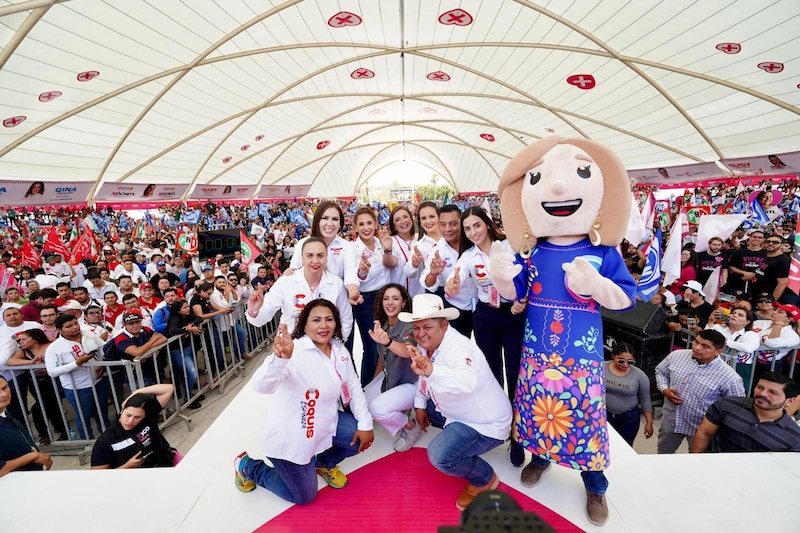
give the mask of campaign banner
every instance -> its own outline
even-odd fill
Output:
[[[292,198],[307,197],[311,187],[310,183],[309,185],[263,185],[258,194],[258,198],[267,198],[271,199],[282,198]]]
[[[249,198],[255,193],[257,185],[211,185],[197,184],[189,196],[190,199],[209,200],[223,200]]]
[[[95,194],[94,199],[97,202],[121,202],[125,203],[138,202],[151,202],[174,201],[180,200],[188,188],[188,184],[162,184],[132,183],[124,182],[120,183],[110,182],[105,182]]]
[[[729,158],[720,160],[724,165],[737,175],[753,175],[757,176],[766,175],[788,174],[800,172],[800,151],[795,151],[744,158]]]
[[[0,180],[0,205],[9,206],[41,206],[85,204],[94,182],[57,182]]]
[[[659,167],[635,170],[628,170],[629,179],[637,183],[658,184],[664,184],[678,182],[697,182],[720,178],[727,177],[726,173],[712,162],[665,167]]]

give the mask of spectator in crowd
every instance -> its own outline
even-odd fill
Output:
[[[267,417],[263,443],[263,452],[273,465],[250,458],[246,451],[242,453],[234,461],[236,487],[243,492],[253,491],[258,484],[291,503],[306,504],[314,500],[317,493],[316,475],[320,475],[333,488],[340,489],[346,486],[348,479],[338,466],[343,459],[370,448],[373,441],[372,420],[362,388],[344,344],[338,309],[328,300],[320,298],[308,302],[301,313],[294,333],[290,336],[287,325],[282,323],[274,344],[274,354],[268,357],[252,379],[254,389],[261,394],[276,394],[275,403],[285,407],[274,415]],[[348,404],[353,414],[338,409],[340,396]],[[313,430],[310,426],[309,406],[314,408]]]
[[[611,360],[605,362],[606,401],[607,405],[608,422],[631,447],[639,431],[642,411],[646,422],[644,432],[645,438],[651,438],[653,434],[653,410],[650,395],[650,380],[643,371],[635,366],[635,359],[633,347],[629,343],[623,342],[617,342],[612,349]]]
[[[20,310],[23,316],[24,320],[37,322],[41,323],[40,312],[43,305],[52,306],[58,295],[57,291],[53,289],[43,289],[36,292],[32,292],[30,296],[30,303],[22,306]]]
[[[103,281],[99,268],[90,268],[87,273],[87,280],[84,284],[88,292],[89,298],[100,301],[104,301],[105,294],[110,293],[114,293],[116,296],[117,288],[112,282]]]
[[[160,279],[167,279],[169,283],[169,286],[177,286],[180,282],[180,278],[176,274],[167,271],[167,263],[162,260],[156,263],[156,273],[151,277],[149,281],[152,286],[157,286]]]
[[[771,294],[767,293],[762,293],[755,297],[754,302],[755,300],[756,309],[754,312],[754,320],[771,320],[772,314],[774,308],[773,305],[774,300]]]
[[[166,343],[167,339],[164,335],[155,332],[148,327],[143,327],[143,316],[141,310],[136,308],[126,310],[121,316],[123,328],[120,334],[115,337],[116,350],[121,359],[132,360],[143,356],[154,349]],[[157,371],[156,353],[153,353],[152,357],[141,362],[143,386],[148,386],[156,383]],[[131,388],[135,387],[131,383]]]
[[[697,431],[690,452],[695,453],[706,451],[728,453],[755,452],[800,452],[800,426],[786,413],[786,408],[797,401],[798,389],[796,383],[786,376],[769,372],[761,375],[755,387],[753,398],[730,397],[718,399],[711,405]]]
[[[27,330],[41,328],[41,323],[30,321],[25,321],[19,309],[14,307],[3,310],[3,317],[5,324],[0,329],[0,365],[5,365],[18,349],[17,339],[19,334]],[[26,397],[26,388],[29,383],[25,378],[26,376],[10,370],[4,370],[1,375],[5,377],[13,393],[11,402],[7,407],[7,414],[14,417],[19,421],[24,423],[27,410],[19,401],[14,376],[21,376],[19,383],[21,397]]]
[[[212,293],[210,299],[212,306],[216,309],[228,310],[228,313],[220,316],[216,318],[218,329],[223,335],[225,340],[225,345],[234,350],[234,346],[238,348],[237,356],[241,358],[250,358],[246,348],[245,337],[245,332],[243,326],[235,319],[234,312],[234,307],[239,301],[238,293],[228,282],[226,277],[222,276],[217,276],[214,283],[215,289]]]
[[[81,309],[85,312],[86,308],[90,305],[94,305],[98,306],[102,308],[104,300],[102,299],[98,300],[94,300],[89,297],[88,291],[85,287],[82,286],[73,288],[73,295],[75,299],[80,305]]]
[[[210,297],[215,289],[213,283],[199,282],[200,283],[196,292],[192,297],[190,301],[190,306],[194,317],[198,318],[202,321],[213,319],[221,315],[230,313],[232,308],[214,308],[210,300]],[[207,323],[203,330],[204,344],[207,350],[213,350],[214,356],[214,360],[217,365],[217,372],[220,372],[225,366],[224,351],[220,336],[212,333],[212,327],[211,323]]]
[[[79,321],[83,332],[84,331],[99,336],[104,343],[109,340],[110,335],[114,330],[113,326],[105,321],[102,309],[99,305],[92,304],[87,307],[83,313],[84,321]]]
[[[738,249],[732,256],[729,263],[728,283],[720,290],[728,294],[733,294],[733,291],[739,290],[748,295],[753,293],[753,287],[759,276],[763,275],[766,252],[763,248],[764,238],[764,231],[754,230],[750,234],[747,240],[747,245]]]
[[[468,483],[456,500],[456,507],[462,512],[479,493],[497,488],[499,480],[493,469],[480,455],[503,444],[509,433],[512,416],[511,405],[505,393],[493,376],[483,354],[475,344],[448,323],[460,314],[457,308],[444,308],[441,298],[433,294],[419,294],[412,300],[412,313],[399,313],[398,318],[402,321],[412,323],[416,345],[408,347],[412,362],[412,370],[419,376],[416,396],[414,402],[416,422],[425,433],[430,425],[443,429],[428,445],[428,456],[432,465],[445,474],[466,479]]]
[[[195,355],[201,347],[200,334],[203,330],[201,326],[202,320],[192,315],[189,304],[186,300],[176,300],[170,304],[167,332],[167,338],[179,337],[171,342],[169,347],[172,364],[173,379],[177,380],[178,386],[182,386],[185,402],[189,400],[192,396],[198,376]],[[199,402],[203,399],[200,397],[189,405],[190,409],[198,409],[203,405]]]
[[[68,301],[73,300],[72,289],[68,282],[60,282],[55,287],[58,294],[57,298],[54,300],[54,304],[58,307],[62,306]]]
[[[118,296],[116,292],[109,292],[104,295],[103,299],[105,304],[104,307],[104,317],[105,321],[111,324],[116,324],[117,317],[120,316],[125,309],[118,301]]]
[[[719,398],[729,396],[744,397],[745,393],[742,378],[719,357],[725,345],[725,337],[719,332],[712,330],[702,330],[697,335],[690,350],[677,350],[670,353],[655,369],[657,386],[664,396],[663,416],[658,436],[658,454],[670,454],[676,451],[684,439],[688,440],[691,448],[691,441],[709,405]]]
[[[684,248],[681,252],[681,263],[680,276],[671,285],[671,291],[674,295],[679,296],[681,295],[689,281],[696,281],[697,277],[698,265],[697,256],[693,250]]]
[[[728,268],[729,262],[726,256],[722,252],[724,241],[719,237],[714,236],[708,242],[708,249],[698,254],[697,256],[699,267],[696,279],[704,286],[715,269],[719,268],[720,281],[718,286],[722,287],[726,285],[728,280]]]
[[[140,295],[138,299],[139,305],[140,307],[150,309],[152,312],[161,300],[161,298],[156,297],[153,285],[147,282],[140,285]]]
[[[785,241],[783,237],[777,234],[773,234],[765,239],[766,256],[764,262],[763,275],[757,278],[753,290],[754,294],[768,293],[772,296],[773,300],[788,304],[798,304],[797,294],[788,287],[788,282],[791,258],[783,253],[782,246]]]
[[[158,304],[153,312],[152,320],[153,322],[153,328],[156,332],[167,335],[168,328],[168,323],[171,310],[171,305],[179,299],[177,288],[171,287],[164,290],[163,301]]]
[[[96,336],[83,333],[76,317],[65,313],[56,319],[56,325],[61,336],[48,346],[45,353],[45,362],[48,374],[54,378],[58,377],[66,397],[75,412],[78,434],[81,439],[94,439],[91,421],[93,418],[100,432],[110,425],[107,412],[108,387],[104,380],[97,378],[96,368],[84,366],[93,359],[103,344]]]
[[[749,310],[737,307],[730,310],[730,314],[726,316],[723,310],[719,309],[715,311],[707,327],[719,332],[726,338],[726,348],[737,357],[736,371],[741,376],[746,389],[749,390],[754,359],[754,353],[760,344],[759,334],[752,330],[753,322],[753,314]]]
[[[5,376],[0,376],[0,477],[14,471],[26,471],[49,470],[53,463],[50,455],[40,452],[24,425],[11,416],[6,416],[5,411],[11,401],[13,393]]]
[[[119,276],[118,280],[119,287],[117,292],[120,297],[123,297],[127,295],[133,295],[138,298],[139,296],[139,292],[138,288],[134,287],[132,279],[128,274],[123,274]]]
[[[58,336],[58,331],[55,325],[55,321],[59,313],[59,312],[55,305],[44,305],[39,309],[40,313],[39,318],[40,316],[41,329],[45,334],[47,338],[51,341],[55,340]]]
[[[172,398],[173,386],[169,384],[159,384],[140,388],[124,401],[119,417],[96,441],[92,450],[91,469],[101,469],[163,467],[170,467],[175,465],[181,456],[170,445],[158,427],[158,419],[161,412]]]
[[[753,329],[760,337],[760,344],[768,349],[756,351],[755,381],[757,381],[760,374],[766,371],[781,372],[784,359],[793,347],[800,345],[800,338],[794,328],[794,324],[800,319],[800,309],[793,305],[785,305],[773,301],[773,309],[770,322],[759,320],[754,322]]]

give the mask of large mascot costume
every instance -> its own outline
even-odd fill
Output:
[[[607,519],[608,511],[604,495],[608,484],[603,472],[609,464],[606,420],[603,341],[600,306],[619,311],[634,306],[636,286],[615,246],[623,239],[632,205],[628,175],[620,159],[604,145],[588,140],[547,137],[525,148],[508,163],[498,187],[503,225],[511,246],[519,255],[493,254],[490,272],[500,293],[508,299],[528,300],[520,372],[515,394],[513,438],[533,454],[533,461],[522,470],[521,483],[534,487],[552,462],[580,471],[587,491],[587,514],[591,522],[601,526]]]

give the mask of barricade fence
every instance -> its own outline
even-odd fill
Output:
[[[254,327],[245,320],[246,302],[234,306],[232,313],[203,321],[200,325],[202,332],[198,335],[184,334],[170,337],[166,343],[152,349],[137,357],[118,360],[103,360],[99,349],[95,359],[82,365],[95,371],[88,387],[83,379],[81,389],[71,373],[57,377],[48,376],[44,363],[12,366],[0,365],[0,372],[8,377],[13,396],[6,413],[25,424],[30,434],[51,452],[80,455],[82,464],[88,448],[121,412],[121,405],[131,392],[148,385],[168,382],[174,385],[173,400],[162,413],[159,427],[163,428],[181,420],[192,430],[191,419],[185,414],[201,395],[216,389],[223,395],[226,383],[232,378],[245,376],[252,354],[272,343],[279,323],[280,313],[263,327]],[[205,379],[201,384],[201,373]]]

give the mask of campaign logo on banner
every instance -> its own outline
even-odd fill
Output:
[[[24,206],[33,205],[37,206],[85,204],[94,182],[57,182],[0,180],[0,205],[9,206]]]
[[[638,183],[657,183],[661,184],[704,181],[727,177],[724,171],[718,167],[715,163],[697,163],[695,164],[635,170],[628,170],[629,179]]]
[[[95,201],[103,202],[148,201],[157,202],[159,201],[180,200],[188,188],[188,184],[171,184],[121,183],[105,182],[95,196]]]
[[[721,162],[737,175],[777,175],[792,174],[800,172],[800,151],[770,154],[755,157],[722,159]]]
[[[698,206],[692,208],[687,211],[687,215],[689,223],[696,225],[700,223],[700,217],[705,215],[709,215],[711,211],[710,206]]]
[[[259,198],[288,198],[307,197],[311,187],[310,183],[309,185],[263,185],[258,195]]]
[[[258,212],[258,216],[269,216],[269,213],[270,205],[266,203],[261,203],[257,205]]]
[[[189,196],[190,199],[220,199],[218,200],[233,199],[250,198],[256,190],[256,185],[205,185],[201,184],[196,186]]]

